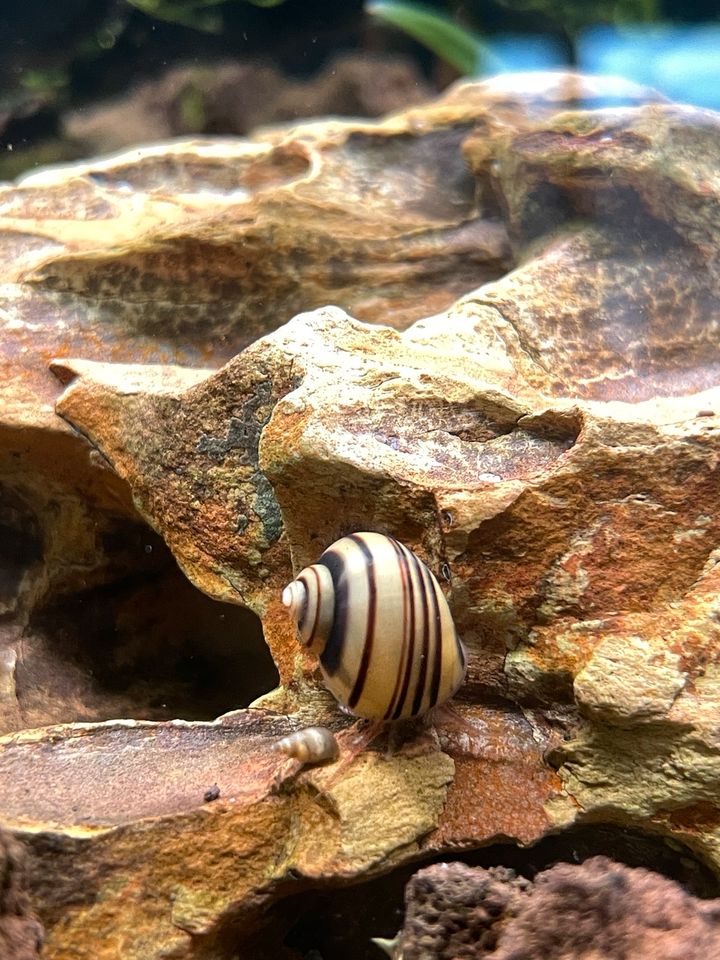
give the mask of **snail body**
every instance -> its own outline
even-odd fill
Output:
[[[337,759],[339,752],[338,744],[334,735],[328,728],[313,726],[296,731],[281,739],[274,744],[274,749],[303,764],[315,764],[322,763]]]
[[[300,642],[318,656],[325,683],[340,705],[358,717],[383,721],[407,719],[420,716],[449,699],[463,682],[467,661],[445,598],[434,575],[418,557],[398,541],[379,533],[361,532],[333,542],[316,563],[304,569],[284,591],[282,599],[297,627]]]

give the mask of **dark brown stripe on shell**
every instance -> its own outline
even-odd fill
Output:
[[[301,573],[298,579],[305,587],[305,595],[301,617],[298,622],[298,626],[301,632],[301,638],[304,630],[309,604],[309,597],[314,594],[311,590],[311,586],[307,581],[308,574],[312,573],[315,579],[315,586],[314,595],[316,599],[315,609],[312,627],[307,640],[301,641],[306,645],[310,646],[314,640],[317,628],[321,606],[321,588],[319,575],[311,566]]]
[[[416,716],[420,709],[425,687],[429,654],[430,632],[428,601],[423,572],[423,564],[412,554],[413,561],[418,571],[418,577],[421,587],[419,594],[422,615],[420,619],[422,626],[422,649],[419,673],[417,678],[411,712],[410,716]]]
[[[414,627],[413,592],[411,577],[403,546],[392,538],[388,538],[392,545],[397,559],[402,585],[403,609],[403,626],[402,631],[401,654],[395,685],[384,719],[397,719],[400,713],[406,695],[411,673],[414,647],[414,639],[413,635]]]
[[[439,587],[433,579],[432,574],[427,572],[427,581],[431,593],[435,624],[435,633],[436,641],[433,662],[433,667],[430,686],[430,694],[428,704],[429,708],[434,707],[437,702],[442,670],[442,648],[445,641],[442,630],[442,623],[438,595]]]
[[[375,564],[372,552],[362,538],[356,535],[351,535],[349,539],[356,543],[363,553],[366,563],[366,569],[368,589],[368,603],[366,627],[364,644],[356,680],[348,701],[348,706],[351,710],[356,706],[362,694],[372,656],[375,629],[377,600],[377,588]]]
[[[416,588],[412,578],[410,566],[415,560],[414,555],[404,547],[401,546],[407,570],[408,598],[408,608],[409,612],[407,632],[408,642],[408,648],[402,687],[399,700],[393,712],[392,719],[398,719],[405,711],[408,698],[411,694],[411,684],[413,671],[415,664],[415,654],[417,643],[417,607]]]
[[[345,573],[345,563],[343,557],[331,548],[322,553],[319,562],[329,570],[333,583],[334,592],[333,617],[326,644],[320,655],[321,665],[328,675],[332,676],[336,674],[342,662],[343,656],[343,649],[347,625],[349,596],[348,579]]]

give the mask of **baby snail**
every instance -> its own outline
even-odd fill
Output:
[[[328,728],[312,726],[294,732],[276,742],[273,747],[275,751],[282,753],[304,765],[322,763],[337,759],[339,752],[338,744],[333,733]]]
[[[396,540],[378,533],[362,532],[346,536],[332,544],[315,564],[304,569],[285,589],[281,599],[297,625],[300,642],[318,657],[326,685],[341,706],[353,715],[375,721],[403,720],[421,716],[452,697],[464,679],[467,660],[446,600],[434,575],[418,557]]]

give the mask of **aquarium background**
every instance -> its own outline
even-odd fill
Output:
[[[378,115],[423,99],[463,74],[482,76],[504,71],[539,70],[573,67],[589,73],[617,74],[655,88],[670,98],[712,108],[720,108],[720,22],[714,5],[699,2],[523,0],[464,0],[422,4],[336,0],[61,0],[5,0],[0,15],[0,177],[9,178],[40,165],[111,151],[130,143],[198,133],[243,135],[261,124],[317,115]]]

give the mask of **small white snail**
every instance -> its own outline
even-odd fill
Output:
[[[333,542],[316,563],[304,569],[283,592],[282,599],[298,629],[300,642],[318,656],[326,685],[339,703],[355,716],[378,721],[406,719],[420,716],[451,698],[463,681],[467,664],[464,648],[456,633],[449,607],[435,577],[423,562],[398,541],[377,533],[361,532]]]
[[[273,745],[273,749],[303,764],[318,764],[337,759],[339,752],[339,747],[334,735],[328,728],[313,726],[296,731],[281,739]]]

